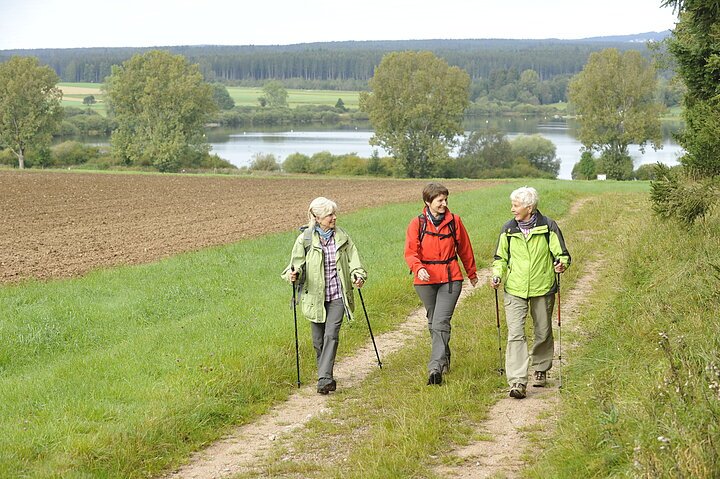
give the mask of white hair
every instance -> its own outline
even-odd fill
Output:
[[[324,197],[318,197],[311,201],[308,210],[308,225],[313,230],[318,220],[334,213],[337,211],[337,204],[331,200]]]
[[[517,189],[513,191],[510,195],[510,200],[513,201],[519,202],[522,206],[531,207],[532,211],[536,210],[539,200],[539,196],[537,192],[534,188],[525,186]]]

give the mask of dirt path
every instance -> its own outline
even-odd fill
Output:
[[[552,433],[556,418],[556,406],[559,401],[558,378],[554,375],[549,377],[549,388],[528,388],[528,398],[519,401],[508,397],[505,391],[489,412],[487,420],[478,425],[477,433],[493,440],[475,442],[451,453],[462,459],[462,463],[453,467],[443,466],[435,470],[440,476],[467,479],[498,477],[517,478],[525,465],[523,455],[531,448],[531,437],[547,436]],[[311,419],[328,412],[328,396],[318,396],[312,384],[304,386],[287,400],[253,422],[236,429],[227,436],[191,458],[189,464],[168,475],[163,479],[217,479],[231,477],[238,474],[257,472],[257,466],[265,463],[275,444],[306,424]],[[600,260],[589,265],[587,274],[578,280],[574,289],[562,296],[562,320],[566,333],[573,330],[575,319],[592,290],[597,275],[604,265]],[[425,332],[424,309],[420,308],[407,317],[398,329],[376,337],[376,342],[383,358],[403,348],[408,342]],[[351,357],[338,362],[336,369],[339,387],[350,388],[357,385],[377,366],[374,350],[370,342]],[[479,287],[483,287],[489,279],[489,270],[479,271]],[[466,282],[459,301],[475,291]],[[567,362],[567,353],[571,351],[571,345],[566,343],[563,350],[563,363]],[[558,372],[557,359],[552,371]]]
[[[493,440],[475,442],[452,452],[463,461],[455,467],[444,466],[437,468],[436,472],[442,477],[450,477],[462,479],[479,479],[495,477],[512,478],[520,477],[525,464],[522,456],[533,451],[533,442],[551,435],[557,420],[556,411],[560,399],[558,374],[560,369],[556,358],[548,378],[548,387],[540,388],[528,387],[527,398],[520,400],[510,398],[505,391],[502,397],[488,412],[488,419],[479,425],[477,432]],[[566,333],[574,330],[577,316],[591,293],[598,274],[606,264],[600,260],[596,260],[588,264],[588,272],[580,278],[573,289],[561,296],[561,321]],[[567,363],[568,353],[572,354],[572,345],[565,341],[562,352],[563,364]],[[556,328],[555,358],[559,356],[559,345]]]
[[[256,464],[261,464],[271,451],[275,441],[305,425],[309,420],[326,412],[329,396],[317,395],[314,383],[303,387],[286,401],[274,407],[266,414],[249,424],[239,427],[227,436],[191,458],[189,464],[166,476],[165,479],[214,479],[230,477],[234,475],[253,471]],[[375,337],[381,359],[401,349],[410,341],[425,333],[427,325],[424,308],[419,308],[411,313],[397,329]],[[338,362],[334,368],[339,388],[350,388],[359,384],[377,365],[377,361],[372,343],[368,343],[352,356]],[[489,270],[478,271],[478,289],[486,284],[490,275]],[[461,302],[475,290],[466,281],[458,302]]]
[[[478,433],[491,436],[494,441],[479,441],[452,452],[465,461],[454,467],[443,466],[435,470],[440,476],[458,478],[516,477],[525,464],[521,456],[529,449],[531,433],[537,438],[539,428],[543,434],[550,434],[557,418],[553,415],[559,398],[557,378],[550,377],[549,388],[528,388],[528,397],[521,401],[509,398],[505,392],[488,414],[489,419],[478,426]],[[231,477],[238,474],[257,472],[257,466],[265,463],[274,446],[313,418],[328,412],[328,396],[319,396],[311,384],[302,388],[285,401],[251,423],[237,428],[224,438],[192,457],[187,465],[167,475],[162,479],[217,479]],[[410,341],[425,332],[426,319],[423,308],[419,308],[409,315],[397,329],[376,337],[376,343],[383,357],[400,350]],[[335,369],[339,387],[350,388],[360,383],[377,365],[373,346],[369,341],[366,346],[350,357],[338,362]],[[598,261],[589,266],[588,272],[562,300],[563,324],[570,330],[575,318],[592,289],[596,276],[604,264]],[[478,288],[486,284],[490,276],[490,269],[479,271]],[[573,204],[568,215],[575,215],[589,199],[585,198]],[[460,298],[461,302],[474,291],[466,282]],[[557,360],[552,371],[558,371]]]

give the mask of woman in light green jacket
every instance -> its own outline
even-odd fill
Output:
[[[552,366],[554,346],[551,320],[557,286],[556,274],[563,273],[570,264],[571,258],[560,229],[554,220],[541,214],[537,207],[539,199],[537,191],[530,187],[522,187],[512,192],[510,196],[513,218],[504,224],[500,233],[494,257],[491,285],[497,290],[504,282],[504,302],[508,332],[505,369],[510,389],[510,396],[517,399],[525,398],[529,367],[534,370],[533,387],[545,387],[547,378],[547,372]],[[531,353],[528,354],[525,332],[525,323],[528,311],[533,320],[534,340]]]
[[[332,201],[323,197],[318,197],[311,202],[308,211],[308,225],[297,238],[292,250],[290,263],[282,274],[282,278],[293,283],[297,289],[303,315],[311,322],[312,337],[317,360],[318,374],[317,392],[324,395],[336,390],[337,384],[332,374],[339,341],[339,331],[345,314],[351,321],[354,309],[354,288],[360,288],[364,285],[367,275],[359,256],[356,246],[348,234],[336,226],[337,205]]]

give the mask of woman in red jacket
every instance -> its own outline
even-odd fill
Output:
[[[463,277],[458,261],[458,255],[462,262],[470,282],[474,287],[478,281],[473,251],[467,232],[459,216],[452,214],[447,207],[449,193],[446,187],[438,183],[429,183],[422,191],[425,207],[422,214],[412,220],[407,229],[405,245],[405,259],[414,277],[414,286],[427,311],[428,326],[431,337],[431,358],[428,366],[429,372],[428,385],[438,385],[442,384],[442,375],[449,371],[451,354],[449,346],[452,315],[461,291]]]

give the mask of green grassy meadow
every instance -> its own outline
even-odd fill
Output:
[[[191,454],[235,426],[252,420],[295,390],[295,349],[290,286],[279,278],[296,233],[290,231],[165,259],[154,264],[99,270],[81,278],[0,286],[0,477],[53,478],[135,478],[152,476],[182,463]],[[720,365],[717,316],[720,273],[720,251],[717,214],[692,231],[661,223],[650,214],[647,182],[531,181],[541,194],[540,210],[558,220],[573,255],[574,266],[563,276],[563,289],[572,288],[594,258],[607,255],[611,260],[579,321],[588,334],[573,339],[579,344],[564,375],[560,422],[552,440],[538,445],[527,474],[533,477],[605,477],[637,474],[644,477],[712,477],[718,466],[716,441],[720,406],[710,364]],[[457,460],[445,451],[474,439],[473,429],[505,385],[496,372],[497,350],[493,294],[482,288],[461,305],[453,321],[453,370],[443,388],[426,388],[427,343],[421,342],[383,360],[383,367],[353,390],[340,390],[331,399],[333,423],[313,420],[298,438],[297,448],[341,448],[346,458],[342,468],[321,464],[290,464],[272,460],[265,466],[268,476],[339,477],[378,478],[433,477],[427,466]],[[420,210],[417,202],[341,214],[338,222],[355,240],[371,276],[363,292],[375,335],[394,328],[419,303],[402,257],[406,223]],[[471,237],[479,267],[488,266],[499,227],[509,216],[509,192],[528,181],[516,181],[450,196],[450,209],[461,215]],[[308,324],[299,317],[302,382],[314,383],[314,358]],[[367,341],[367,329],[361,319],[343,327],[339,356],[349,355]],[[573,201],[591,197],[579,214],[567,215]],[[661,331],[668,335],[667,345],[658,345]]]
[[[288,89],[288,105],[292,108],[305,105],[321,105],[334,106],[340,97],[346,108],[357,109],[359,100],[359,92],[355,91],[321,90],[308,90]],[[64,93],[62,103],[63,108],[69,106],[73,107],[88,108],[81,102],[85,96],[94,95],[99,102],[90,107],[105,114],[105,106],[103,102],[103,96],[100,85],[95,83],[59,83],[59,88],[68,87],[82,88],[89,91],[85,93]],[[263,96],[262,88],[244,87],[227,87],[228,92],[238,106],[259,106],[258,98]]]

